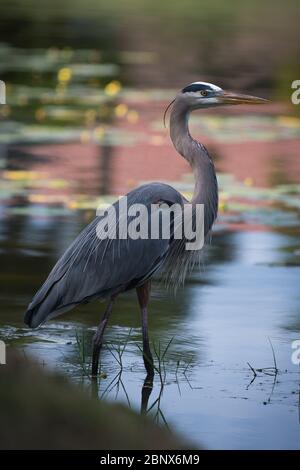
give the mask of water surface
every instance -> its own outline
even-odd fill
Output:
[[[148,405],[151,417],[167,425],[195,443],[211,448],[229,449],[256,448],[300,449],[299,398],[299,367],[291,363],[291,341],[299,338],[299,282],[300,266],[289,263],[299,250],[298,238],[273,231],[252,231],[236,232],[219,230],[214,236],[206,257],[205,266],[190,277],[185,287],[179,290],[175,296],[158,284],[154,284],[150,312],[150,335],[156,350],[161,349],[161,355],[172,338],[163,365],[163,390],[157,373]],[[27,355],[32,355],[45,367],[61,371],[76,383],[84,384],[88,393],[92,385],[82,369],[80,349],[75,338],[86,343],[85,368],[89,366],[89,350],[91,337],[105,305],[97,302],[78,308],[34,331],[25,328],[22,321],[23,307],[30,299],[30,295],[39,285],[57,255],[78,231],[83,222],[80,217],[65,216],[42,218],[11,215],[1,221],[1,336],[12,346],[17,346]],[[141,336],[139,313],[134,293],[128,293],[116,302],[107,335],[102,357],[102,375],[98,392],[100,398],[121,401],[138,410],[141,405],[141,392],[145,374],[140,350]],[[269,337],[272,343],[279,371],[276,377],[259,371],[255,379],[247,363],[258,369],[274,366]],[[118,351],[125,346],[122,358],[122,374],[119,378]]]

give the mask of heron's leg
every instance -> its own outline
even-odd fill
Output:
[[[153,388],[154,371],[152,368],[152,374],[148,374],[150,373],[148,372],[143,384],[141,396],[141,414],[146,414],[148,409],[148,404],[150,396],[152,392]]]
[[[136,289],[139,303],[141,310],[142,323],[143,345],[143,354],[144,364],[147,372],[147,376],[149,380],[153,379],[154,373],[153,358],[151,352],[149,343],[148,326],[148,311],[147,307],[149,302],[151,285],[150,281],[148,281],[143,285]]]
[[[113,299],[110,299],[105,311],[103,317],[93,338],[93,343],[92,366],[92,377],[96,377],[98,373],[99,359],[100,351],[101,351],[103,335],[110,315],[112,310],[113,304]]]

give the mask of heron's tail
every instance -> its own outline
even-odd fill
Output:
[[[24,321],[30,328],[35,328],[46,322],[46,321],[59,315],[73,308],[77,303],[69,303],[67,304],[63,302],[63,298],[61,290],[60,279],[59,279],[51,285],[48,278],[44,284],[34,297],[25,314]]]
[[[71,304],[55,309],[51,309],[49,304],[46,302],[41,305],[37,307],[30,308],[30,305],[26,312],[24,318],[24,323],[28,325],[31,328],[36,328],[41,325],[47,321],[60,315],[76,306],[78,304]]]

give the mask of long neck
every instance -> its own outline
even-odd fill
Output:
[[[184,157],[190,164],[194,173],[195,181],[194,193],[192,199],[192,204],[204,204],[205,222],[205,234],[207,234],[217,216],[218,204],[218,188],[215,170],[213,163],[207,151],[203,145],[191,137],[188,126],[188,122],[190,111],[186,104],[178,99],[176,99],[173,106],[170,119],[170,135],[174,146],[180,155]]]

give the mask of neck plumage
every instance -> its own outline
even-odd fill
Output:
[[[174,146],[180,155],[184,157],[189,163],[193,171],[195,179],[195,186],[191,204],[204,204],[205,222],[204,232],[206,236],[217,216],[218,204],[218,188],[215,170],[213,163],[205,147],[190,136],[188,122],[190,111],[186,104],[176,99],[172,108],[170,120],[170,135]]]

